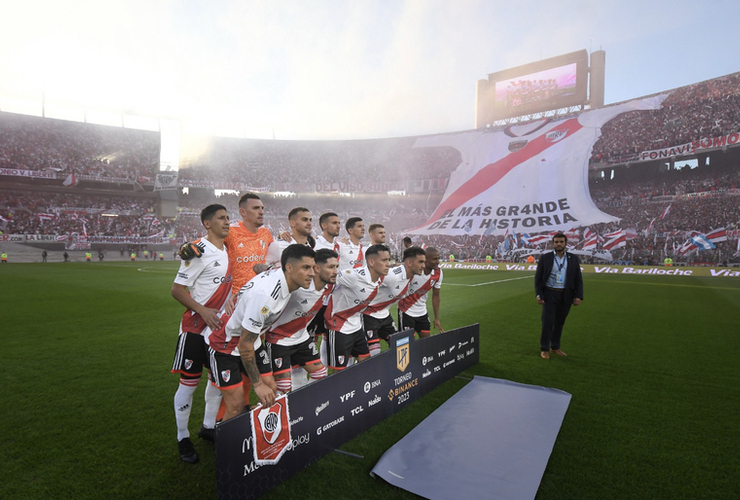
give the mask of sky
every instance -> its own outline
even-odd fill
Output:
[[[178,120],[185,132],[293,140],[358,139],[432,134],[474,129],[476,81],[493,72],[582,49],[606,51],[606,104],[618,102],[740,71],[739,1],[641,0],[562,1],[438,0],[284,0],[260,1],[238,0],[68,0],[64,1],[0,0],[0,111],[38,110],[43,99],[47,115],[104,122],[116,113]],[[132,117],[125,126],[137,126]]]

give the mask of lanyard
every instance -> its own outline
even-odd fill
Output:
[[[558,272],[562,271],[562,269],[566,261],[566,257],[565,253],[564,255],[560,261],[559,263],[557,255],[555,255],[555,263],[558,264]]]

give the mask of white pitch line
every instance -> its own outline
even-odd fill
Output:
[[[517,280],[526,279],[530,279],[534,277],[534,274],[529,276],[525,276],[519,277],[500,280],[475,284],[461,284],[455,283],[443,282],[443,285],[459,286],[474,287],[486,285],[499,283]]]

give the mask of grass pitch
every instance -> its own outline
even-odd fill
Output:
[[[739,352],[733,348],[740,330],[740,279],[733,278],[585,275],[585,303],[571,310],[561,345],[569,358],[539,359],[539,309],[534,300],[532,272],[446,271],[442,302],[442,326],[452,328],[478,322],[481,326],[481,363],[463,374],[495,377],[561,389],[574,395],[536,498],[541,499],[740,499],[740,425]],[[177,268],[174,262],[9,264],[0,267],[2,294],[2,332],[0,430],[0,499],[216,498],[214,446],[193,437],[202,460],[196,466],[180,462],[177,451],[172,401],[178,377],[169,373],[181,308],[168,293]],[[402,499],[417,498],[368,475],[380,455],[466,383],[456,378],[345,445],[344,450],[365,456],[362,460],[333,453],[301,472],[262,498],[302,498]],[[199,429],[203,408],[201,384],[191,418],[191,435]]]

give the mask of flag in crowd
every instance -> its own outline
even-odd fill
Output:
[[[623,236],[627,236],[623,230],[619,229],[605,234],[602,236],[607,240],[609,240]]]
[[[63,186],[68,187],[72,187],[76,186],[79,182],[75,174],[69,174],[63,183]]]
[[[620,248],[625,247],[627,239],[626,235],[623,231],[619,231],[616,235],[607,241],[603,246],[604,249],[609,251]]]
[[[692,236],[691,240],[695,246],[699,249],[705,250],[712,249],[716,248],[714,244],[705,237],[707,236],[699,234],[700,235]]]
[[[596,235],[594,233],[594,235],[584,241],[582,249],[585,250],[592,250],[596,249],[597,245],[597,241],[598,239]]]
[[[648,226],[645,231],[645,236],[647,237],[651,230],[652,230],[654,223],[656,219],[654,217],[650,222]]]
[[[661,220],[665,219],[665,218],[670,212],[670,211],[672,204],[669,204],[662,213],[659,218]]]
[[[712,241],[710,242],[715,243],[727,241],[727,233],[725,228],[721,227],[713,230],[705,235],[707,240]]]

